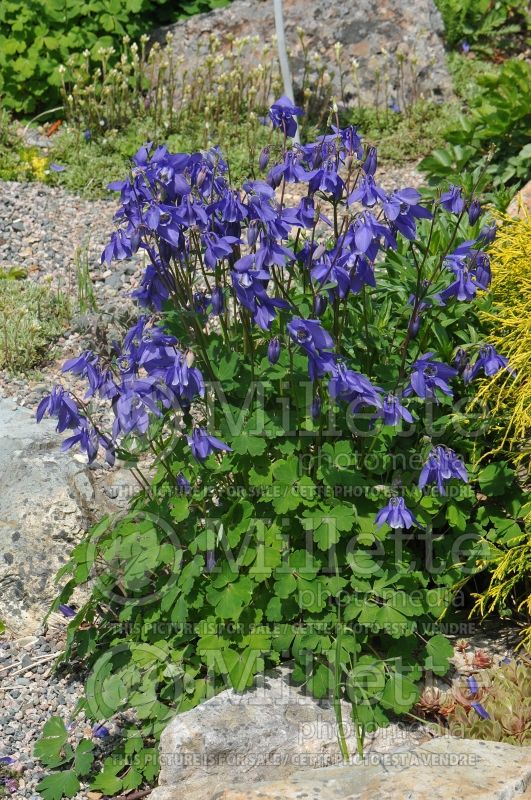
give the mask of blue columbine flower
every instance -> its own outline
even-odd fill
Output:
[[[398,425],[402,419],[409,423],[413,423],[413,418],[409,411],[402,405],[397,397],[389,393],[383,402],[383,407],[381,413],[383,417],[385,425],[394,426]]]
[[[353,411],[362,406],[372,406],[378,409],[382,407],[382,402],[376,386],[375,388],[368,378],[361,374],[349,369],[343,364],[338,364],[333,366],[332,371],[332,377],[329,382],[328,386],[330,395],[333,399],[339,399],[351,405]]]
[[[487,377],[491,377],[501,370],[508,368],[508,359],[498,354],[492,345],[486,345],[480,348],[479,354],[474,364],[465,369],[464,376],[465,383],[470,383],[482,370]],[[512,370],[509,370],[513,375]]]
[[[437,484],[438,490],[441,495],[446,495],[445,483],[454,478],[468,483],[468,475],[465,467],[454,451],[445,446],[437,446],[431,451],[419,477],[419,488],[422,489],[428,484]]]
[[[414,362],[411,368],[411,373],[410,382],[402,394],[409,397],[413,392],[418,396],[424,399],[433,399],[437,400],[436,391],[439,390],[450,397],[454,394],[447,382],[457,375],[457,370],[442,362],[432,360],[433,353],[430,352],[424,355]]]
[[[110,736],[110,732],[108,728],[104,725],[100,724],[93,725],[92,732],[93,736],[97,738],[106,738]]]
[[[403,497],[392,497],[387,505],[378,512],[375,518],[375,522],[378,528],[387,523],[392,529],[408,529],[414,526],[420,527],[418,522],[410,510],[406,506]]]
[[[45,414],[58,419],[58,423],[56,428],[57,432],[63,432],[68,428],[75,428],[79,424],[81,417],[80,411],[71,395],[60,386],[55,386],[49,395],[44,397],[39,404],[37,409],[36,416],[37,422],[40,422]]]
[[[440,199],[440,203],[443,208],[451,213],[458,214],[462,213],[465,207],[465,201],[462,195],[463,191],[461,187],[451,184],[448,190],[441,195]]]
[[[282,130],[286,136],[292,137],[296,134],[297,126],[296,116],[301,116],[304,112],[300,107],[295,106],[293,102],[286,96],[282,96],[269,108],[269,116],[274,127]]]
[[[191,436],[187,435],[187,440],[193,455],[200,463],[204,462],[209,455],[217,450],[224,451],[233,451],[230,447],[216,437],[212,436],[202,427],[194,428]]]
[[[294,317],[287,325],[288,332],[292,340],[304,350],[309,357],[308,366],[310,378],[313,380],[331,371],[335,362],[335,355],[329,351],[334,347],[333,340],[329,333],[324,329],[319,321]]]

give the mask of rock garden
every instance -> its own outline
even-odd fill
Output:
[[[305,798],[332,800],[467,798],[490,800],[528,797],[531,790],[531,275],[531,74],[528,5],[522,0],[366,0],[319,4],[308,0],[71,0],[5,1],[0,12],[0,593],[0,796],[29,800],[223,800]]]

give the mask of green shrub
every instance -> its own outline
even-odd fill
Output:
[[[527,0],[436,0],[436,4],[442,16],[445,28],[445,37],[449,47],[454,48],[461,44],[467,44],[477,51],[489,53],[495,50],[508,50],[512,52],[519,49],[525,49],[526,39],[530,16]]]
[[[178,17],[208,10],[224,4],[224,0],[184,0],[174,3],[169,0],[45,0],[4,0],[0,5],[0,94],[6,107],[24,113],[50,108],[60,103],[60,82],[57,68],[66,61],[71,54],[88,49],[94,57],[101,47],[111,47],[120,42],[124,34],[136,37]]]
[[[448,143],[446,147],[436,149],[420,163],[420,167],[434,184],[445,178],[449,179],[480,164],[484,165],[487,178],[492,187],[496,188],[521,185],[531,178],[531,106],[530,102],[531,64],[518,60],[512,60],[505,63],[498,73],[478,77],[480,91],[471,101],[469,110],[459,118],[459,122],[445,130],[444,135]]]

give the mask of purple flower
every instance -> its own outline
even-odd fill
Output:
[[[436,394],[436,389],[451,397],[453,393],[447,382],[457,375],[457,370],[444,363],[432,360],[433,353],[427,353],[412,364],[410,382],[403,393],[405,397],[413,393],[424,399],[437,399]]]
[[[437,446],[431,452],[421,472],[419,479],[419,488],[422,489],[428,484],[436,484],[441,495],[446,495],[445,483],[454,478],[462,481],[468,483],[468,475],[465,467],[454,451],[447,447],[443,446]]]
[[[81,417],[79,410],[72,396],[60,386],[55,386],[49,395],[43,398],[37,407],[36,418],[37,422],[40,422],[45,414],[51,417],[55,417],[59,420],[56,429],[58,432],[62,432],[68,428],[74,428],[79,424]]]
[[[442,207],[449,212],[456,214],[461,214],[465,207],[465,201],[462,195],[462,188],[451,184],[448,190],[441,195],[440,202]]]
[[[66,170],[66,167],[55,163],[51,163],[49,166],[51,170],[58,173],[62,172]]]
[[[269,111],[269,116],[274,127],[282,130],[286,136],[293,137],[297,129],[297,122],[295,117],[303,115],[303,110],[295,105],[288,97],[283,96],[273,104]]]
[[[344,187],[344,183],[338,173],[336,164],[334,160],[328,159],[313,175],[310,179],[308,187],[312,195],[315,191],[319,190],[330,195],[337,200],[341,197]]]
[[[387,505],[378,512],[375,518],[375,523],[379,528],[386,522],[392,529],[407,529],[414,526],[420,527],[418,522],[410,510],[406,506],[403,497],[392,497]]]
[[[385,201],[386,195],[383,189],[377,185],[372,175],[369,174],[362,178],[358,187],[352,191],[348,198],[347,202],[348,206],[355,202],[360,202],[367,207],[372,207],[379,201]]]
[[[483,226],[480,231],[478,238],[478,242],[480,242],[485,245],[493,242],[496,238],[497,228],[495,223]]]
[[[83,131],[83,136],[85,140],[87,142],[91,140],[92,136],[90,129],[87,129]]]
[[[333,373],[328,385],[331,398],[341,400],[353,406],[353,411],[360,406],[373,406],[377,408],[382,408],[382,402],[377,389],[365,376],[352,370],[347,369],[344,364],[339,364],[333,366]]]
[[[64,616],[68,618],[72,618],[76,616],[76,612],[72,607],[65,604],[59,604],[58,609]]]
[[[394,426],[398,425],[402,419],[409,423],[413,423],[413,418],[409,411],[401,404],[397,397],[389,393],[383,402],[383,408],[381,414],[383,417],[385,425]]]
[[[498,354],[492,345],[486,345],[480,348],[479,354],[474,364],[469,367],[465,370],[464,377],[465,383],[468,383],[476,377],[482,370],[487,377],[491,377],[501,370],[508,368],[508,359]],[[508,370],[513,374],[511,370]]]
[[[277,363],[279,359],[280,355],[280,343],[278,337],[274,337],[274,338],[270,340],[268,347],[268,358],[269,362],[273,365]]]
[[[81,418],[78,425],[74,430],[73,435],[65,439],[62,444],[62,450],[65,451],[78,444],[81,451],[86,453],[88,458],[88,462],[92,463],[95,459],[97,455],[100,443],[100,436],[90,422],[88,422],[85,418]]]
[[[97,738],[105,738],[109,736],[110,732],[108,728],[103,725],[97,724],[93,726],[92,731],[93,736]]]
[[[208,434],[204,428],[200,427],[195,427],[191,435],[186,437],[193,455],[200,463],[204,462],[209,455],[217,450],[232,451],[229,446],[217,438]]]
[[[5,757],[0,757],[0,764],[3,765],[10,765],[14,763],[15,763],[16,759],[10,756],[3,756]]]
[[[294,317],[287,325],[288,332],[292,340],[304,350],[309,357],[308,364],[309,375],[311,380],[321,377],[326,373],[332,371],[335,360],[335,354],[328,352],[334,345],[333,340],[329,333],[321,326],[320,322]]]
[[[469,689],[472,694],[477,694],[479,687],[476,679],[473,675],[469,675],[471,676],[468,676],[467,681]]]
[[[460,46],[462,53],[467,54],[470,52],[471,48],[470,43],[466,40],[462,40],[460,44]]]

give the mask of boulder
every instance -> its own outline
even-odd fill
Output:
[[[190,796],[197,800],[206,800],[236,784],[244,783],[248,787],[261,780],[287,780],[302,767],[312,769],[341,763],[334,710],[329,702],[316,700],[304,693],[303,688],[290,684],[288,668],[283,668],[259,679],[257,687],[240,694],[226,690],[195,708],[175,717],[162,734],[159,753],[161,766],[158,789],[150,796],[150,800],[173,800]],[[366,736],[365,751],[371,758],[407,749],[432,738],[430,732],[422,726],[407,727],[395,724]],[[343,703],[343,715],[350,754],[356,753],[355,730],[350,722],[350,707]]]
[[[531,180],[515,195],[507,209],[507,215],[511,217],[518,217],[522,219],[530,218],[531,214]]]
[[[324,3],[317,0],[284,0],[284,16],[287,42],[291,55],[291,65],[296,89],[301,87],[304,61],[297,28],[303,28],[310,52],[321,57],[322,63],[334,70],[336,42],[343,46],[341,58],[345,73],[343,99],[349,103],[397,103],[401,107],[416,97],[442,99],[451,94],[451,81],[447,70],[442,38],[443,24],[433,0],[350,0]],[[205,56],[211,34],[220,38],[222,48],[229,48],[230,37],[255,36],[258,42],[250,58],[261,60],[264,44],[270,42],[275,32],[273,0],[235,0],[227,7],[191,17],[155,32],[152,38],[163,42],[168,30],[174,34],[171,46],[177,55],[183,55],[189,76],[195,62]],[[333,87],[336,97],[341,98],[339,78],[336,74]],[[354,76],[351,68],[355,62],[359,65]]]
[[[94,490],[85,464],[77,461],[71,454],[60,452],[63,436],[56,434],[54,421],[44,420],[38,425],[32,412],[0,398],[0,618],[18,633],[31,634],[42,624],[43,617],[56,593],[54,578],[57,571],[67,560],[71,549],[79,539],[87,525],[94,499]]]
[[[300,771],[289,777],[256,784],[247,779],[240,785],[210,794],[199,795],[186,793],[176,787],[155,790],[150,796],[150,800],[180,800],[193,796],[195,800],[327,800],[429,800],[507,800],[530,797],[528,789],[531,784],[531,748],[522,747],[492,742],[441,737],[408,751],[367,756],[362,763]]]

